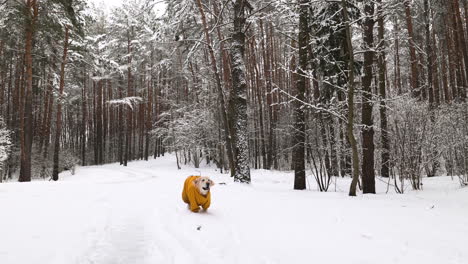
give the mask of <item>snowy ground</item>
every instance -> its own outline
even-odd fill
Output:
[[[468,189],[460,189],[458,182],[447,177],[440,177],[424,181],[424,191],[404,194],[385,194],[386,187],[379,181],[378,194],[352,198],[347,196],[348,180],[339,180],[330,193],[318,193],[311,181],[312,190],[292,191],[292,174],[282,172],[252,171],[253,185],[247,186],[233,183],[229,176],[220,174],[212,168],[194,169],[188,166],[177,171],[173,157],[166,157],[149,162],[133,162],[126,168],[116,164],[79,168],[74,176],[63,174],[61,182],[0,183],[0,264],[58,264],[91,263],[99,264],[216,263],[360,263],[425,263],[463,264],[468,262]],[[185,176],[201,174],[212,177],[219,184],[212,188],[212,206],[207,213],[191,213],[181,199],[181,190]]]

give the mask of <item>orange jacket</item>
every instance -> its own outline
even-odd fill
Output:
[[[209,191],[205,197],[204,195],[200,194],[198,189],[194,182],[197,179],[201,177],[199,176],[190,176],[185,180],[182,194],[182,198],[185,203],[189,204],[190,208],[190,210],[194,212],[198,212],[200,208],[198,207],[201,206],[205,211],[209,208],[211,201],[211,196]]]

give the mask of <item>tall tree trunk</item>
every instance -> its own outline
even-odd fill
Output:
[[[447,105],[452,99],[449,89],[449,79],[447,71],[448,71],[447,64],[447,48],[444,48],[444,45],[440,45],[441,63],[442,82],[443,86],[444,101]],[[447,39],[445,39],[445,42],[447,42]]]
[[[97,89],[96,110],[96,141],[95,141],[97,153],[97,165],[99,165],[103,164],[103,109],[102,105],[103,101],[103,80],[99,80],[97,84]]]
[[[128,162],[131,158],[131,137],[133,124],[133,116],[132,109],[129,107],[125,107],[127,114],[126,127],[125,144],[124,157],[124,161],[123,166],[127,166]],[[132,51],[131,46],[130,33],[128,30],[127,35],[127,47],[128,59],[127,64],[128,62],[127,75],[127,96],[129,97],[133,96],[132,85],[132,75],[131,68],[132,58],[131,53]]]
[[[126,130],[124,118],[124,106],[120,105],[118,107],[117,105],[118,111],[118,122],[119,126],[118,133],[118,153],[119,161],[120,165],[124,165],[125,160],[124,153],[125,150],[124,145],[124,133]],[[118,85],[118,94],[119,98],[123,98],[123,85]]]
[[[439,73],[439,69],[437,61],[437,49],[438,51],[435,32],[433,14],[431,14],[433,28],[432,26],[432,33],[430,37],[430,42],[431,40],[432,46],[431,53],[429,54],[430,58],[430,62],[432,66],[432,72],[433,70],[432,79],[434,98],[434,103],[437,108],[440,104],[440,97],[441,91],[440,93]],[[443,55],[442,58],[443,60]]]
[[[83,81],[82,102],[82,117],[81,138],[82,143],[81,147],[81,165],[84,166],[86,165],[86,147],[87,139],[86,134],[87,122],[87,74],[85,69],[83,72],[83,76],[84,80]]]
[[[45,122],[45,132],[44,130],[45,137],[44,141],[43,158],[45,160],[47,159],[49,152],[49,146],[51,137],[50,136],[51,126],[52,122],[53,108],[54,101],[53,88],[53,84],[51,81],[48,86],[49,90],[49,97],[45,100],[49,100],[48,104],[49,106],[47,112],[44,114],[47,115]],[[52,72],[56,72],[55,60],[53,60],[52,67]],[[45,170],[45,166],[44,164],[44,168]]]
[[[51,67],[49,67],[49,71],[47,75],[47,80],[45,85],[46,87],[43,100],[44,100],[43,114],[41,122],[41,135],[39,143],[39,153],[42,153],[42,148],[45,140],[45,136],[46,137],[50,136],[46,134],[46,124],[50,105],[49,104],[49,96],[51,96],[53,91],[52,86],[52,79],[51,81],[52,75],[52,71]]]
[[[37,0],[27,0],[25,10],[27,19],[26,30],[25,56],[26,70],[26,85],[24,110],[23,115],[25,116],[19,115],[23,118],[22,123],[23,125],[21,131],[21,163],[19,181],[22,182],[26,182],[31,180],[31,156],[32,152],[33,130],[32,100],[33,94],[32,88],[33,86],[33,60],[32,56],[33,40],[38,13]]]
[[[217,62],[212,45],[205,14],[203,7],[200,0],[196,0],[196,3],[199,9],[201,15],[204,33],[205,35],[205,40],[207,44],[210,57],[211,61],[211,66],[215,76],[218,99],[220,103],[222,122],[223,120],[224,134],[224,138],[225,136],[227,154],[231,173],[231,177],[235,175],[235,157],[233,149],[233,143],[232,139],[233,135],[230,134],[231,129],[229,125],[230,123],[228,119],[222,86],[221,82],[221,78],[217,66]]]
[[[365,16],[364,23],[364,42],[365,46],[364,57],[364,75],[362,79],[363,90],[362,115],[362,122],[363,126],[362,133],[362,154],[363,152],[362,169],[363,193],[375,193],[375,182],[374,159],[374,143],[373,139],[374,133],[372,112],[373,108],[372,101],[372,91],[371,87],[372,81],[374,53],[373,32],[375,22],[373,18],[374,14],[374,4],[370,1],[364,7]]]
[[[395,15],[394,22],[394,31],[393,29],[394,35],[394,64],[394,89],[398,90],[397,91],[398,96],[402,93],[401,76],[400,66],[399,47],[399,41],[398,34],[399,30],[398,25],[398,19]]]
[[[434,101],[433,78],[433,64],[432,49],[433,49],[431,41],[430,24],[430,23],[429,0],[424,0],[424,8],[425,28],[425,49],[427,58],[426,62],[427,74],[427,88],[428,86],[427,92],[428,90],[429,107],[432,109],[434,106]]]
[[[460,100],[465,101],[467,96],[467,92],[465,86],[467,85],[468,71],[468,58],[466,45],[462,27],[461,25],[460,12],[459,7],[458,0],[451,0],[451,15],[448,16],[451,18],[452,24],[453,35],[454,57],[456,65],[456,70],[458,94]],[[465,61],[465,67],[463,64]]]
[[[235,165],[234,180],[238,182],[247,183],[251,181],[249,164],[248,141],[247,105],[247,94],[246,71],[244,58],[245,42],[245,25],[246,21],[245,14],[245,9],[251,6],[246,0],[235,0],[234,5],[234,26],[232,35],[231,54],[231,68],[232,84],[230,110],[232,111],[233,137],[233,145],[235,156]]]
[[[386,108],[386,60],[385,56],[386,56],[384,49],[385,49],[384,28],[384,17],[382,9],[382,0],[378,0],[378,39],[379,43],[378,48],[379,53],[378,56],[379,82],[378,86],[380,98],[380,116],[381,138],[382,149],[381,154],[381,177],[389,177],[390,148],[388,130],[388,126]]]
[[[64,43],[63,56],[61,66],[60,76],[59,91],[59,98],[57,101],[56,125],[54,148],[53,165],[52,180],[57,181],[58,180],[59,168],[59,160],[60,142],[60,138],[62,130],[62,100],[64,88],[65,76],[65,68],[66,64],[68,47],[69,31],[69,27],[68,24],[65,28],[65,38]]]
[[[356,190],[359,179],[359,159],[357,145],[353,130],[354,126],[354,51],[352,43],[352,36],[350,26],[349,18],[347,8],[347,0],[341,0],[343,8],[344,21],[345,25],[346,33],[346,41],[349,53],[349,57],[348,92],[348,115],[347,130],[348,136],[352,150],[352,159],[353,175],[349,193],[350,196],[356,196]]]
[[[462,19],[460,9],[459,0],[452,0],[452,4],[454,13],[453,15],[456,22],[456,26],[455,30],[458,37],[460,49],[461,56],[463,57],[464,65],[460,70],[465,72],[464,73],[465,85],[467,85],[468,73],[468,50],[464,32]],[[466,87],[463,89],[464,99],[467,96]],[[461,57],[459,61],[462,61]]]
[[[450,20],[451,22],[450,16],[446,16],[445,34],[447,46],[448,68],[449,76],[449,80],[452,100],[454,100],[458,98],[459,97],[459,93],[457,87],[456,64],[456,58],[455,60],[456,55],[453,38],[450,26]]]
[[[296,99],[294,103],[294,112],[293,141],[292,139],[293,147],[294,181],[294,189],[299,190],[306,189],[305,160],[305,113],[304,106],[306,87],[306,78],[305,76],[308,62],[307,59],[307,50],[308,46],[307,39],[309,27],[308,26],[308,8],[309,0],[299,0],[299,24],[298,47],[299,53],[298,57],[299,61],[297,69],[298,75],[297,73],[296,91],[297,89]]]
[[[413,23],[410,4],[410,0],[405,0],[404,3],[405,9],[405,13],[407,25],[407,29],[409,38],[409,51],[410,55],[411,75],[411,91],[414,98],[420,98],[421,94],[419,79],[418,60],[416,56],[416,48],[414,35],[413,28]]]
[[[260,73],[257,62],[255,53],[255,49],[256,45],[255,38],[253,38],[251,43],[251,49],[252,53],[253,63],[252,67],[253,67],[255,71],[256,83],[256,88],[255,93],[257,97],[257,101],[259,108],[259,115],[260,137],[260,151],[262,158],[262,164],[263,164],[262,168],[266,169],[270,169],[269,165],[267,161],[266,140],[264,124],[263,102],[263,98],[262,94],[263,94],[262,84],[260,80]]]
[[[269,123],[269,135],[267,147],[268,147],[267,162],[266,168],[270,169],[273,165],[274,161],[273,160],[275,155],[274,144],[275,122],[273,114],[274,109],[272,99],[273,96],[272,91],[272,84],[270,56],[269,55],[271,52],[268,46],[269,35],[268,31],[263,25],[263,21],[261,18],[259,22],[261,36],[262,36],[261,46],[262,50],[263,64],[265,91],[267,94],[266,98],[267,102],[268,117]]]
[[[147,113],[146,121],[145,134],[146,138],[145,141],[144,160],[148,160],[149,155],[150,139],[150,133],[152,129],[152,121],[153,117],[152,113],[153,106],[152,108],[153,102],[153,51],[151,54],[151,62],[147,79],[148,101],[147,106],[147,110],[146,115]]]

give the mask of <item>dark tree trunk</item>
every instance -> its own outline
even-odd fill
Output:
[[[97,165],[99,165],[103,164],[103,109],[102,105],[103,99],[103,81],[99,80],[97,84],[97,89],[96,110],[96,141],[95,141],[97,153]]]
[[[413,23],[410,4],[410,0],[405,0],[404,3],[405,9],[405,13],[407,25],[407,28],[409,39],[410,65],[411,65],[411,91],[414,98],[420,98],[421,95],[419,79],[418,60],[416,56],[416,48],[414,35],[413,28]]]
[[[261,168],[269,169],[267,162],[266,144],[265,135],[263,109],[263,103],[262,96],[263,92],[262,85],[260,79],[260,71],[259,71],[255,53],[255,49],[256,43],[255,38],[253,38],[251,44],[252,67],[254,70],[256,88],[254,92],[256,96],[258,106],[259,120],[260,133],[259,138],[259,142],[260,154],[262,157],[262,164]]]
[[[402,92],[401,75],[400,66],[399,45],[399,41],[398,34],[399,30],[398,23],[398,18],[395,17],[394,22],[394,46],[395,51],[394,58],[394,90],[395,88],[399,96]]]
[[[386,62],[384,47],[385,49],[384,28],[384,16],[382,12],[382,0],[378,0],[378,27],[379,55],[378,60],[379,78],[379,82],[378,86],[380,97],[380,116],[381,138],[382,149],[381,156],[381,177],[389,177],[390,173],[389,169],[390,165],[390,147],[389,140],[388,127],[386,107],[386,67],[385,60]]]
[[[120,165],[124,165],[125,160],[124,159],[124,150],[125,152],[124,145],[124,132],[126,131],[124,119],[124,106],[119,105],[118,108],[118,122],[119,126],[118,133],[118,153],[119,161]],[[122,85],[118,85],[119,89],[118,87],[119,95],[118,93],[119,98],[123,98],[123,90]]]
[[[346,31],[346,42],[349,54],[349,63],[348,86],[348,109],[347,132],[348,136],[352,150],[352,160],[353,174],[352,181],[350,187],[349,196],[356,196],[356,190],[359,179],[359,159],[357,145],[353,130],[354,126],[354,63],[354,49],[352,43],[352,36],[350,26],[349,18],[347,10],[347,0],[342,0],[341,3],[342,3],[345,27]]]
[[[57,102],[57,107],[56,126],[54,146],[53,166],[52,179],[56,182],[59,178],[58,176],[59,172],[59,162],[60,142],[60,138],[62,131],[62,103],[65,80],[65,68],[66,64],[68,47],[69,31],[69,27],[65,25],[65,36],[63,54],[60,73],[59,94],[59,98]]]
[[[308,45],[307,41],[308,37],[308,10],[307,6],[310,2],[307,0],[300,0],[299,3],[300,7],[299,10],[299,27],[298,44],[299,56],[298,54],[299,61],[297,69],[296,93],[296,99],[294,102],[294,108],[293,145],[293,151],[294,181],[294,189],[299,190],[306,189],[305,160],[305,111],[304,107],[306,87],[306,81],[305,72],[308,64],[307,57],[307,51]]]
[[[42,149],[44,145],[45,138],[49,136],[46,132],[47,126],[46,127],[48,115],[50,105],[49,104],[49,98],[52,94],[52,83],[51,78],[52,74],[52,70],[49,66],[49,71],[47,76],[46,87],[43,100],[44,100],[43,114],[41,122],[41,134],[39,144],[39,153],[42,153]]]
[[[82,117],[81,138],[81,165],[84,166],[86,165],[86,147],[87,139],[86,134],[87,122],[87,74],[85,69],[83,72],[83,81],[82,102]]]
[[[453,43],[453,39],[450,28],[450,16],[447,16],[446,19],[445,32],[447,47],[448,67],[450,88],[451,92],[451,96],[453,100],[457,99],[459,95],[458,94],[457,84],[456,69],[456,59],[453,57],[456,57],[455,52],[455,48]]]
[[[459,44],[460,50],[460,54],[462,58],[460,58],[460,65],[463,65],[463,61],[464,63],[464,67],[461,67],[460,70],[464,76],[465,86],[467,85],[468,73],[468,50],[466,42],[465,37],[462,20],[460,9],[459,0],[452,0],[453,17],[454,21],[456,21],[455,33],[458,37]],[[464,87],[463,90],[463,99],[466,99],[467,95],[466,87]]]
[[[431,37],[432,47],[432,48],[430,56],[430,62],[433,68],[432,67],[433,73],[433,79],[432,81],[433,85],[434,99],[435,107],[437,107],[440,105],[441,97],[439,78],[439,67],[437,61],[437,50],[438,50],[435,33],[434,27],[434,23]],[[441,56],[443,61],[444,60],[443,56]]]
[[[129,107],[125,107],[126,112],[127,116],[126,125],[125,146],[124,155],[124,161],[122,165],[127,166],[129,160],[131,160],[131,137],[133,125],[133,116],[132,109]],[[132,85],[132,75],[131,68],[132,58],[131,54],[132,50],[131,47],[130,32],[127,32],[127,42],[128,40],[127,47],[128,57],[127,80],[127,96],[129,97],[133,96]]]
[[[362,122],[363,126],[362,133],[362,151],[363,155],[362,166],[363,193],[375,193],[375,182],[374,159],[374,143],[373,139],[374,133],[372,112],[373,108],[372,99],[372,91],[371,87],[372,81],[374,53],[373,48],[373,30],[375,22],[373,18],[374,12],[374,4],[370,2],[364,6],[365,15],[364,24],[364,41],[365,45],[364,58],[364,75],[362,79],[362,83],[363,87],[362,91],[363,95],[362,112]]]
[[[151,55],[151,62],[147,83],[148,96],[147,111],[145,130],[145,137],[146,137],[145,141],[144,160],[148,160],[149,155],[150,141],[150,133],[152,129],[152,112],[153,106],[152,108],[153,100],[153,78],[152,80],[153,72],[153,52]]]
[[[424,0],[424,7],[425,29],[425,49],[427,58],[426,62],[427,74],[427,87],[429,103],[429,107],[432,109],[434,106],[434,101],[433,78],[433,59],[432,55],[433,49],[431,41],[430,25],[429,2],[428,0]]]
[[[27,0],[25,12],[27,17],[25,51],[26,75],[26,90],[24,96],[24,113],[19,117],[23,118],[22,123],[23,125],[21,131],[21,163],[19,181],[22,182],[26,182],[31,180],[31,156],[32,152],[33,130],[32,100],[33,94],[33,60],[32,56],[33,42],[33,37],[38,14],[38,8],[36,0]]]

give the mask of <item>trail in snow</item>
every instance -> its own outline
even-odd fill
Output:
[[[337,192],[321,193],[314,191],[292,191],[292,173],[261,171],[252,171],[253,185],[234,184],[229,176],[217,172],[212,168],[194,169],[188,166],[178,171],[171,156],[147,162],[132,162],[127,168],[116,164],[79,168],[75,176],[63,174],[61,182],[34,182],[26,184],[12,183],[0,184],[0,264],[53,264],[94,263],[99,264],[216,263],[307,263],[311,261],[322,263],[426,263],[442,263],[463,264],[468,258],[466,247],[468,228],[468,189],[460,189],[456,180],[452,181],[447,177],[425,180],[425,191],[408,193],[404,195],[388,194],[367,195],[354,198],[346,197],[348,180],[338,179]],[[217,185],[212,188],[212,205],[207,213],[191,213],[181,199],[181,191],[185,177],[201,173],[227,185]],[[380,184],[377,189],[384,193],[386,187]]]

